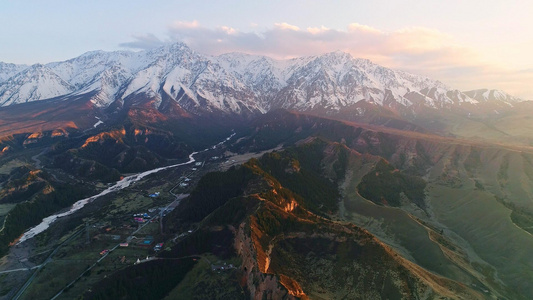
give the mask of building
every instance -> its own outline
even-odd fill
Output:
[[[163,243],[159,243],[154,247],[154,251],[158,252],[159,251],[162,249],[163,245]]]

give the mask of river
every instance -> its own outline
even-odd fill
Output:
[[[149,175],[168,169],[190,164],[195,162],[194,155],[206,151],[210,149],[214,149],[219,146],[230,140],[235,134],[235,132],[221,142],[209,148],[196,152],[192,152],[189,156],[189,160],[183,163],[157,168],[140,173],[128,176],[117,182],[112,186],[98,194],[75,202],[68,211],[52,215],[44,218],[40,224],[26,231],[20,239],[19,244],[29,239],[46,230],[54,222],[59,218],[67,216],[77,211],[82,208],[87,204],[104,195],[121,190],[128,187],[134,183]]]

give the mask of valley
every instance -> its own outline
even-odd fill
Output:
[[[40,275],[31,278],[32,282],[26,291],[21,290],[17,295],[21,299],[52,298],[53,293],[61,292],[66,294],[60,297],[68,299],[100,280],[110,272],[122,269],[134,263],[137,258],[143,259],[154,254],[155,239],[161,240],[161,228],[159,219],[178,206],[180,201],[187,194],[175,194],[187,192],[192,184],[203,174],[223,163],[219,159],[210,161],[211,155],[220,153],[224,141],[197,154],[191,154],[188,162],[157,169],[130,176],[100,192],[99,195],[77,202],[71,209],[58,215],[47,217],[42,223],[25,233],[19,240],[3,264],[1,274],[9,274],[3,282],[8,283],[26,277],[16,273],[26,271],[16,269],[13,274],[9,271],[22,263]],[[99,275],[78,287],[73,284],[69,286],[69,281],[76,277],[76,282],[95,272]],[[150,211],[151,217],[142,223],[135,223],[132,214]],[[145,236],[152,236],[152,240],[148,246],[141,245]],[[200,167],[194,165],[194,156],[202,158]],[[131,247],[122,248],[118,242],[130,243]],[[180,234],[169,234],[164,237],[176,239]],[[13,297],[15,289],[3,296],[9,298]],[[109,253],[99,254],[103,249],[110,249]],[[56,242],[57,234],[65,236]],[[142,179],[150,174],[158,174],[150,176],[148,180]],[[148,196],[157,193],[157,197],[152,198]],[[83,208],[88,204],[95,207]],[[187,231],[178,238],[188,235]],[[33,265],[34,260],[37,264],[42,259],[41,264]],[[51,252],[51,256],[43,257]],[[165,246],[171,247],[172,243]],[[68,292],[72,289],[75,293]]]
[[[137,259],[156,258],[145,263],[157,264],[159,260],[191,257],[203,268],[188,266],[208,282],[214,279],[212,272],[204,269],[218,261],[237,266],[235,271],[221,273],[229,288],[242,297],[251,291],[264,294],[278,280],[277,292],[287,289],[287,296],[336,298],[333,290],[350,287],[349,283],[337,282],[325,273],[330,263],[342,264],[339,259],[355,259],[327,253],[318,248],[306,256],[299,245],[327,245],[333,236],[331,247],[353,249],[346,253],[361,251],[346,244],[341,232],[363,230],[374,236],[389,250],[403,258],[399,261],[421,280],[415,291],[429,295],[442,292],[443,279],[428,279],[435,275],[459,284],[461,293],[473,293],[482,298],[527,298],[530,278],[528,249],[533,241],[527,231],[532,183],[529,173],[533,156],[528,146],[502,146],[485,142],[469,141],[371,125],[320,118],[311,115],[279,111],[249,125],[252,130],[241,128],[218,145],[189,155],[188,161],[127,176],[115,184],[95,184],[99,196],[88,198],[73,210],[61,213],[56,222],[42,224],[24,234],[2,264],[2,270],[31,268],[35,271],[4,272],[2,282],[11,287],[3,296],[11,298],[27,279],[28,272],[36,274],[19,299],[33,299],[36,293],[67,299],[86,292],[108,275],[129,273],[129,268]],[[266,178],[268,185],[274,184],[275,191],[266,192],[264,183],[239,183],[251,190],[241,195],[226,189],[234,184],[225,182],[218,193],[206,179],[199,180],[203,175],[233,173],[244,166]],[[46,169],[53,153],[29,148],[26,157],[18,155],[3,167],[6,175],[26,163],[43,164],[53,182],[59,176],[69,181],[68,170]],[[258,261],[246,261],[244,253],[230,241],[239,234],[238,226],[252,226],[252,236],[243,236],[243,240],[249,239]],[[192,290],[196,284],[186,273],[173,285],[180,291]],[[238,280],[245,264],[256,265],[246,267],[259,286],[242,285]],[[309,278],[289,271],[304,262],[319,273]],[[147,211],[155,223],[147,222],[137,229],[131,215]],[[195,194],[176,203],[174,195],[188,194],[195,190],[209,193],[195,201]],[[242,223],[258,204],[267,206],[270,212],[256,212],[248,222]],[[150,247],[141,247],[133,236],[142,239],[150,236]],[[217,194],[223,197],[208,206],[199,203]],[[216,239],[219,234],[221,239],[213,245],[196,243],[203,239]],[[362,186],[363,181],[373,193],[381,191],[385,194],[366,195]],[[163,241],[165,251],[155,253],[152,246]],[[272,274],[272,282],[264,286],[258,283],[267,279],[262,274]],[[512,214],[523,216],[524,224],[513,222]],[[162,207],[167,215],[161,225],[157,219],[164,216],[157,213]],[[331,233],[316,236],[314,226]],[[223,211],[230,209],[232,218],[226,220]],[[6,214],[15,205],[5,204]],[[260,261],[265,254],[269,263],[265,265]],[[379,179],[391,189],[379,187]],[[118,246],[122,242],[130,243],[126,248]],[[310,275],[315,272],[310,269],[301,271]],[[170,203],[174,211],[164,209]],[[283,229],[269,228],[275,224]],[[108,248],[110,253],[98,254]],[[305,257],[292,256],[298,252]]]
[[[456,299],[529,299],[533,297],[533,234],[533,142],[530,103],[497,90],[458,91],[432,79],[389,69],[339,51],[322,55],[283,60],[236,53],[214,56],[199,54],[180,42],[143,52],[91,52],[67,61],[14,69],[0,84],[0,299]],[[31,95],[24,93],[28,84],[36,89]]]

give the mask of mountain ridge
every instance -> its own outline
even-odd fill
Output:
[[[174,43],[150,50],[137,52],[121,51],[106,52],[100,50],[87,52],[77,57],[64,61],[26,67],[22,65],[0,64],[0,105],[4,106],[52,98],[59,96],[68,99],[71,95],[96,94],[90,98],[97,107],[108,107],[115,101],[125,101],[129,97],[142,94],[159,99],[153,104],[158,108],[164,93],[189,111],[198,114],[207,111],[220,111],[240,114],[244,112],[264,113],[272,109],[281,108],[303,111],[324,111],[334,113],[363,101],[391,109],[413,110],[417,105],[436,109],[460,105],[464,103],[477,104],[488,100],[506,102],[511,105],[522,100],[498,90],[475,90],[464,92],[447,87],[442,82],[425,77],[383,67],[365,59],[355,58],[346,52],[336,51],[321,55],[279,60],[264,56],[239,53],[234,52],[215,56],[204,55],[191,49],[183,43]],[[40,75],[36,66],[41,66],[58,82],[22,82],[14,80],[24,72],[34,76]],[[35,92],[32,96],[18,92],[25,85],[30,85]],[[63,87],[52,92],[49,87]]]

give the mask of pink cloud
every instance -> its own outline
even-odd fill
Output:
[[[274,24],[276,28],[280,29],[285,30],[299,31],[300,29],[300,28],[294,25],[292,25],[284,22],[282,23],[276,23]]]
[[[225,32],[229,35],[237,33],[237,31],[233,28],[226,26],[222,26],[219,28]]]
[[[531,77],[531,72],[514,72],[487,60],[483,52],[460,44],[450,35],[434,29],[422,27],[411,27],[388,32],[366,25],[355,23],[349,24],[346,30],[331,29],[324,26],[307,28],[303,30],[296,26],[286,23],[277,23],[271,28],[259,33],[241,31],[225,26],[218,27],[213,29],[204,27],[196,21],[188,22],[178,21],[169,26],[169,35],[171,40],[185,41],[192,48],[204,53],[214,55],[230,52],[242,52],[268,56],[279,59],[322,54],[338,50],[348,52],[355,57],[366,58],[384,66],[424,75],[440,80],[453,87],[465,90],[479,88],[500,88],[520,96],[529,95],[533,99],[533,91],[528,91],[523,82]],[[133,46],[141,40],[137,37],[133,37],[138,41],[124,44]],[[504,76],[512,80],[501,80]]]
[[[320,26],[322,27],[308,27],[307,30],[309,33],[314,34],[319,34],[324,33],[330,30],[332,30],[331,29],[324,26]]]
[[[367,32],[371,34],[384,34],[383,32],[377,29],[370,26],[364,25],[357,23],[352,23],[348,25],[348,31],[357,32]]]

